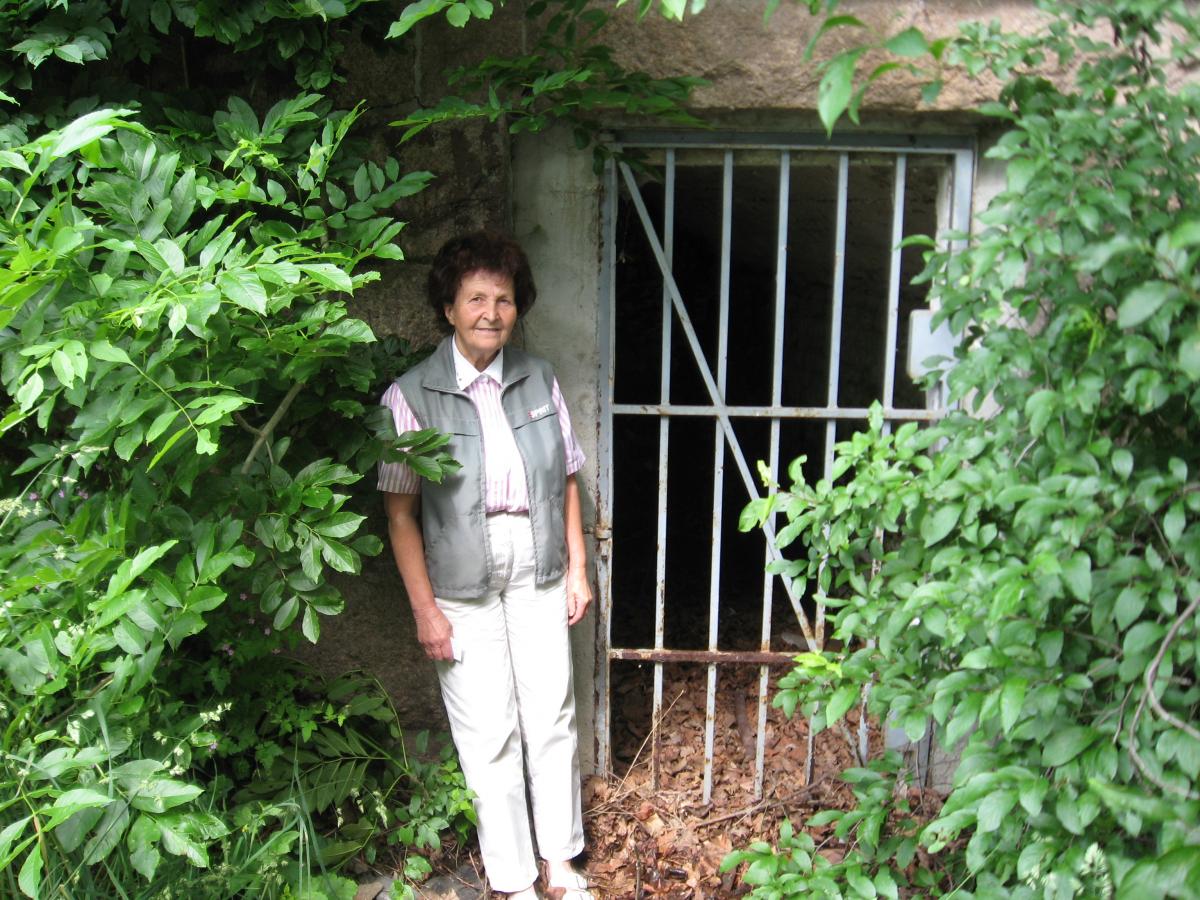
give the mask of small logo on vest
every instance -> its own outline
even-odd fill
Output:
[[[546,415],[550,410],[550,404],[543,404],[543,405],[535,409],[529,411],[528,415],[531,420],[539,418]]]

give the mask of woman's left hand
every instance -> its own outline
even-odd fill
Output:
[[[585,566],[569,568],[566,580],[568,623],[571,627],[583,618],[592,600],[591,586],[587,576],[587,571]]]

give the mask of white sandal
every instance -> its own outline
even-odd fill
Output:
[[[558,875],[559,881],[551,881],[547,869],[547,886],[546,895],[549,900],[595,900],[594,895],[590,892],[588,882],[584,875],[576,871],[563,872]]]

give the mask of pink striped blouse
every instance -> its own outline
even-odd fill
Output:
[[[507,422],[501,403],[501,390],[503,349],[483,372],[479,372],[461,354],[455,344],[453,348],[458,386],[475,404],[480,419],[485,473],[485,508],[488,513],[528,511],[528,495],[524,470],[512,431]],[[552,398],[563,437],[567,475],[573,474],[581,468],[585,459],[573,431],[569,415],[556,378],[552,390]],[[420,492],[420,477],[403,463],[379,463],[378,490],[396,493],[415,494]],[[380,402],[392,411],[397,433],[421,429],[420,425],[397,384],[393,383],[384,393]]]

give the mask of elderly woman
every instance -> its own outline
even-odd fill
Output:
[[[518,898],[536,898],[537,869],[528,814],[531,806],[538,851],[545,860],[548,895],[573,900],[590,900],[586,881],[570,862],[583,848],[577,739],[568,628],[582,619],[590,603],[579,493],[574,474],[584,462],[556,379],[548,363],[507,345],[515,325],[534,303],[536,290],[526,256],[515,240],[484,230],[450,240],[439,250],[428,279],[428,300],[440,324],[451,332],[427,360],[405,373],[385,393],[381,402],[392,410],[398,432],[433,427],[451,435],[448,450],[462,467],[439,484],[421,481],[406,465],[381,464],[379,486],[384,493],[391,545],[416,621],[418,640],[437,670],[454,740],[469,788],[474,792],[481,852],[492,888]]]

